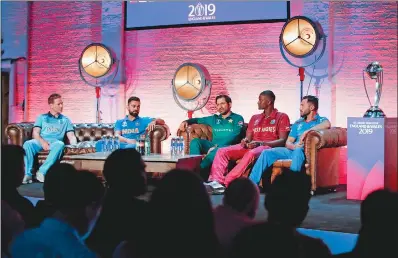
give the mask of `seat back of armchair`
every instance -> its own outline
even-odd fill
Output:
[[[99,124],[95,123],[77,123],[73,124],[76,137],[78,142],[91,141],[95,141],[100,140],[102,136],[107,135],[114,135],[114,123],[103,123]],[[7,125],[4,132],[7,138],[7,144],[11,144],[18,145],[22,146],[25,141],[32,139],[32,134],[33,130],[34,122],[24,122],[20,123],[14,123]],[[165,140],[169,137],[170,133],[170,128],[166,125],[156,125],[154,129],[150,134],[151,140],[151,147],[153,153],[161,153],[161,142]],[[66,144],[70,144],[66,136],[64,141]]]
[[[113,136],[114,134],[114,124],[112,123],[103,123],[99,124],[93,123],[81,123],[77,124],[74,124],[74,128],[76,137],[78,142],[87,141],[95,141],[100,140],[102,136]]]

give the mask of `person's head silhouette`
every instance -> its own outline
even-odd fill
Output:
[[[103,174],[104,177],[110,190],[114,192],[119,192],[126,195],[131,196],[138,196],[143,194],[147,191],[145,164],[140,155],[135,149],[128,148],[130,149],[119,149],[111,153],[106,160],[104,165]]]
[[[54,211],[52,216],[66,221],[74,227],[82,238],[87,236],[92,229],[98,217],[101,207],[102,199],[105,191],[101,181],[93,173],[86,171],[77,171],[72,165],[63,163],[57,163],[50,168],[45,177],[43,188],[45,199]]]
[[[230,207],[234,210],[244,214],[250,217],[250,218],[254,218],[256,214],[258,208],[259,196],[259,191],[257,186],[251,181],[247,178],[242,177],[232,181],[228,186],[225,191],[223,201],[223,205]]]
[[[214,252],[218,242],[214,230],[214,223],[211,202],[203,182],[199,176],[189,171],[175,169],[168,172],[160,181],[157,187],[154,191],[149,202],[152,219],[150,228],[152,229],[150,238],[155,238],[161,242],[157,250],[150,250],[152,256],[161,254],[167,257],[184,255],[186,257],[193,254],[206,254]]]
[[[1,154],[1,178],[2,192],[4,193],[10,190],[14,190],[21,185],[24,175],[24,157],[25,153],[23,147],[16,145],[2,145]]]
[[[376,190],[368,195],[361,204],[361,227],[356,245],[353,251],[356,254],[360,257],[398,257],[398,194],[387,190]]]
[[[311,197],[310,190],[311,192],[311,183],[309,175],[298,173],[283,173],[282,175],[278,176],[270,187],[269,192],[265,198],[265,207],[268,211],[268,221],[271,223],[279,223],[289,227],[298,227],[306,217],[309,207],[309,201]]]

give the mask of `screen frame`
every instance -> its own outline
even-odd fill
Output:
[[[124,31],[143,30],[163,29],[172,28],[192,27],[205,26],[229,25],[242,24],[250,24],[267,23],[271,23],[286,22],[291,19],[290,11],[291,13],[290,6],[290,1],[285,1],[287,2],[286,9],[287,15],[287,19],[281,19],[259,20],[251,20],[239,21],[217,22],[200,23],[188,24],[184,24],[162,25],[155,26],[135,27],[131,27],[127,28],[127,7],[128,1],[124,1],[124,10],[123,8],[124,15]]]

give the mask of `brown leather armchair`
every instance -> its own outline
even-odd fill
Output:
[[[339,184],[339,174],[338,170],[340,155],[340,147],[346,146],[347,142],[347,129],[345,128],[334,127],[330,129],[309,131],[304,144],[306,160],[306,173],[311,176],[312,184],[312,190],[315,191],[319,188],[333,188]],[[189,145],[192,139],[197,138],[212,140],[212,129],[210,126],[201,124],[194,124],[189,126],[185,132],[177,131],[177,136],[183,136],[185,145],[185,153],[189,154]],[[272,170],[271,183],[285,168],[290,168],[291,160],[278,160],[273,165]],[[242,129],[242,136],[246,135],[247,125],[246,123],[243,131]]]
[[[79,143],[84,146],[84,142],[87,142],[86,147],[76,148],[65,147],[63,159],[73,159],[73,155],[89,153],[95,152],[95,148],[89,142],[100,140],[102,136],[107,135],[111,136],[114,135],[114,124],[110,123],[97,124],[93,123],[83,123],[79,124],[74,124],[75,134]],[[22,146],[25,141],[32,139],[33,122],[25,122],[21,123],[17,123],[9,124],[5,129],[5,133],[7,137],[8,144],[18,145]],[[169,126],[165,125],[156,125],[154,130],[150,133],[151,143],[151,149],[153,153],[161,154],[161,142],[167,139],[170,134]],[[38,154],[38,160],[39,164],[43,163],[49,153],[47,151],[43,151]],[[64,143],[69,144],[67,137],[65,137]]]
[[[304,146],[306,159],[306,166],[305,170],[307,174],[311,176],[312,188],[314,192],[319,188],[325,188],[334,189],[339,183],[339,173],[340,147],[347,146],[347,128],[333,127],[329,129],[319,130],[313,130],[309,132],[304,142]],[[273,164],[271,182],[275,179],[275,177],[282,173],[284,169],[289,168],[292,160],[278,160]]]

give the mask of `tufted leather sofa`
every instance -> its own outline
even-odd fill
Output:
[[[314,130],[309,132],[305,140],[304,149],[305,147],[306,165],[306,173],[311,176],[312,184],[312,190],[315,191],[319,188],[333,188],[339,184],[339,170],[338,172],[340,153],[340,147],[346,146],[347,142],[347,128],[334,127],[333,128],[324,130]],[[189,154],[189,145],[192,139],[197,138],[212,140],[212,129],[210,126],[201,124],[194,124],[189,126],[185,132],[178,131],[176,135],[183,136],[185,144],[185,153]],[[271,182],[286,169],[290,168],[291,160],[278,160],[273,165],[272,169]],[[243,137],[245,135],[247,128],[247,123],[245,125],[242,135]]]
[[[96,123],[82,123],[80,124],[74,124],[75,132],[78,142],[83,147],[76,148],[66,147],[64,151],[63,159],[73,159],[73,155],[89,153],[95,152],[95,147],[93,146],[93,142],[98,140],[105,135],[114,135],[114,124],[110,123],[94,124]],[[22,146],[25,141],[32,139],[33,126],[34,122],[24,122],[22,123],[17,123],[9,124],[5,129],[5,133],[7,138],[8,144],[13,144]],[[170,131],[167,125],[157,125],[150,135],[151,141],[151,148],[153,153],[161,154],[161,142],[167,139],[170,134]],[[47,151],[43,151],[38,154],[38,160],[39,164],[43,163],[49,153]],[[68,140],[65,136],[64,144],[68,144]]]

